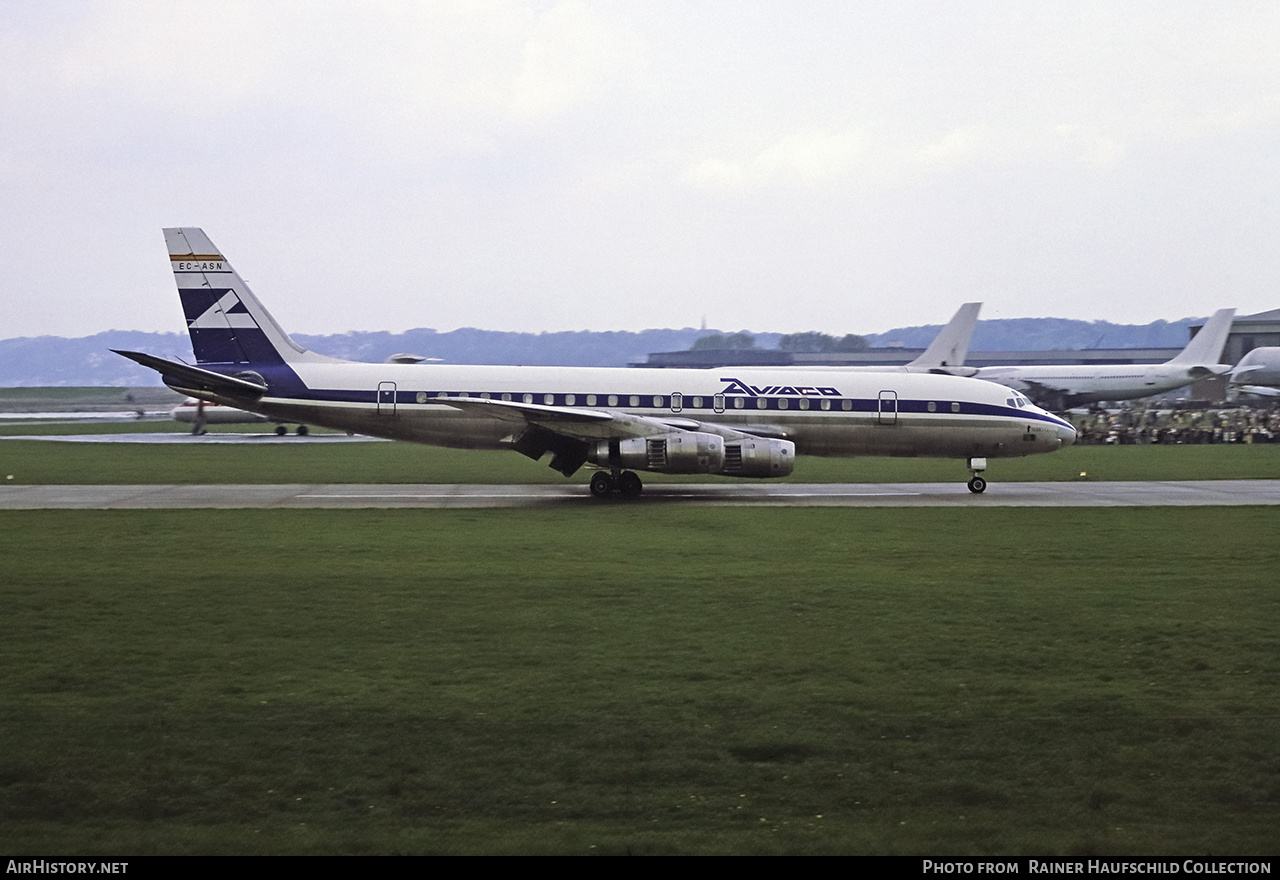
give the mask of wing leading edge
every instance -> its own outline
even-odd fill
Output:
[[[712,460],[724,461],[726,441],[734,443],[740,452],[743,442],[757,441],[767,445],[767,453],[774,458],[792,456],[795,450],[784,429],[771,426],[734,427],[684,418],[660,419],[615,411],[496,400],[484,398],[433,397],[426,401],[522,425],[524,430],[512,434],[508,441],[513,449],[536,460],[549,452],[553,455],[551,467],[569,477],[588,461],[601,466],[618,467],[620,461],[634,450],[644,449],[646,455],[674,455],[676,449],[689,449],[688,456],[699,472],[705,472]]]

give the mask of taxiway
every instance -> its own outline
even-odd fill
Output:
[[[585,485],[346,484],[129,485],[0,485],[0,510],[79,509],[320,508],[525,508],[579,506],[586,508],[617,504],[702,504],[725,506],[959,507],[1095,507],[1280,505],[1280,480],[1221,480],[1213,481],[1119,482],[1016,482],[994,484],[984,495],[973,495],[960,483],[828,484],[648,484],[639,500],[593,498]]]

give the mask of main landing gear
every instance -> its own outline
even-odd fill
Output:
[[[972,475],[967,485],[970,491],[975,494],[980,494],[984,492],[987,486],[987,482],[981,475],[986,467],[986,458],[970,458],[968,461],[968,467]]]
[[[636,498],[642,493],[643,483],[638,475],[630,471],[625,471],[615,474],[604,471],[597,471],[590,480],[590,490],[593,496],[600,498],[605,498],[616,490],[625,498]]]

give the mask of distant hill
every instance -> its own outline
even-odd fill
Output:
[[[573,331],[533,333],[490,331],[468,328],[444,332],[423,328],[400,333],[360,332],[326,335],[293,334],[298,343],[325,355],[363,361],[382,361],[396,353],[408,353],[456,364],[476,364],[620,367],[643,362],[650,352],[686,350],[698,337],[722,331],[689,328],[618,332]],[[157,374],[112,353],[111,349],[137,350],[172,359],[193,360],[186,333],[147,333],[135,331],[111,331],[77,338],[45,336],[0,340],[0,386],[143,386],[159,384]],[[1189,337],[1189,327],[1203,320],[1157,321],[1143,326],[1049,318],[979,320],[971,350],[1075,350],[1093,348],[1182,347]],[[879,334],[862,334],[873,348],[899,344],[909,348],[925,348],[942,325],[900,328]],[[780,333],[753,333],[758,348],[777,348]]]
[[[619,367],[645,360],[649,351],[686,349],[703,332],[693,328],[648,330],[639,332],[588,332],[513,333],[466,328],[442,333],[429,329],[415,329],[403,333],[361,332],[327,335],[292,334],[298,344],[332,357],[378,362],[398,353],[408,353],[455,364],[541,365]],[[77,338],[45,336],[0,340],[0,387],[55,386],[139,386],[159,384],[158,374],[113,353],[111,349],[142,351],[162,357],[194,362],[189,339],[186,333],[148,333],[133,331],[111,331]]]
[[[1099,321],[1094,322],[1056,318],[1018,318],[1010,319],[979,320],[970,347],[971,351],[1027,350],[1032,351],[1068,351],[1104,348],[1182,348],[1190,339],[1189,328],[1203,324],[1205,318],[1185,318],[1172,322],[1160,320],[1144,325],[1128,325]],[[878,334],[863,334],[872,347],[885,347],[898,344],[908,348],[926,348],[943,325],[923,325],[892,330]]]

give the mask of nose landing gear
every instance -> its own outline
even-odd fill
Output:
[[[987,463],[985,458],[969,458],[967,463],[971,474],[971,478],[967,484],[969,490],[975,494],[980,494],[984,492],[987,486],[987,482],[981,475],[985,470]]]

